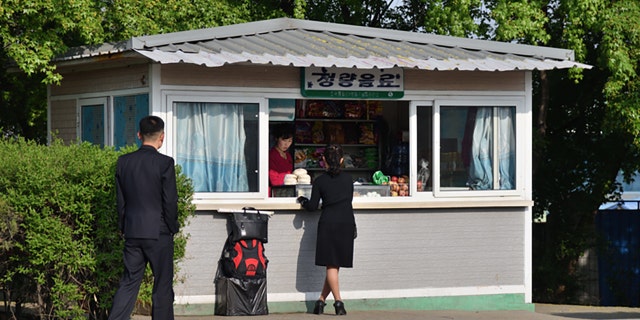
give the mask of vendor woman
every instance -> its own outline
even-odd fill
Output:
[[[283,185],[284,183],[285,176],[292,173],[293,167],[293,158],[292,154],[289,150],[293,141],[293,131],[290,125],[283,124],[276,126],[272,132],[276,142],[269,152],[269,186],[276,186]]]

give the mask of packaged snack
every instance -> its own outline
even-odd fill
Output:
[[[295,142],[298,143],[312,143],[312,125],[311,123],[306,121],[301,121],[303,122],[296,122],[295,129]]]
[[[344,144],[345,142],[345,138],[344,131],[342,125],[342,123],[335,123],[329,122],[324,124],[325,130],[325,138],[328,143]]]
[[[322,118],[324,113],[324,105],[322,102],[318,101],[310,101],[307,103],[306,110],[306,116],[309,118]]]
[[[322,156],[324,153],[325,148],[323,147],[321,148],[314,148],[316,149],[310,148],[309,151],[310,156],[311,154],[312,161],[310,164],[309,168],[324,168],[324,163],[322,160]]]
[[[296,113],[296,117],[299,118],[304,118],[307,116],[306,113],[307,106],[305,100],[296,100],[296,107],[295,105]]]
[[[365,113],[365,105],[364,105],[360,102],[347,102],[344,106],[344,117],[346,118],[355,119],[359,119],[364,117]]]
[[[345,139],[345,144],[357,144],[360,142],[358,142],[360,134],[358,124],[354,122],[343,122],[342,125],[343,130]]]
[[[296,148],[294,156],[294,167],[297,168],[305,168],[307,165],[308,159],[307,149],[303,148],[300,149]]]
[[[382,116],[383,114],[383,109],[382,104],[378,101],[368,101],[367,104],[367,118],[370,119],[376,119]]]
[[[371,124],[361,124],[360,127],[360,134],[359,143],[362,144],[376,144],[374,132]]]
[[[317,144],[323,144],[325,141],[325,136],[323,126],[323,122],[319,121],[317,121],[313,124],[312,131],[312,143]]]
[[[336,102],[334,101],[327,101],[324,105],[323,114],[321,115],[325,118],[342,118],[343,116],[343,107]]]

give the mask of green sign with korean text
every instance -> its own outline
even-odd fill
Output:
[[[404,97],[403,74],[403,69],[398,67],[385,69],[328,68],[324,67],[306,67],[301,75],[301,93],[304,97],[323,98],[368,99],[397,99]]]

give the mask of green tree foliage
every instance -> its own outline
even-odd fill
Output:
[[[402,5],[397,7],[390,14],[390,18],[389,27],[396,29],[445,35],[464,37],[480,35],[480,31],[483,27],[482,21],[485,13],[482,9],[482,0],[405,0]]]
[[[0,128],[1,136],[13,136],[20,135],[41,141],[46,138],[46,88],[42,82],[53,83],[60,80],[60,76],[55,72],[55,68],[50,62],[51,58],[69,46],[84,44],[102,42],[101,20],[94,8],[91,0],[65,1],[39,0],[26,1],[14,0],[0,0],[0,73]],[[9,69],[19,69],[23,74],[8,73]]]
[[[495,40],[502,41],[513,41],[526,44],[543,45],[547,44],[551,37],[546,27],[549,22],[549,18],[545,9],[550,9],[546,1],[520,1],[498,0],[489,4],[488,9],[490,13],[490,18],[494,20],[496,25],[495,32]]]
[[[4,63],[13,61],[20,70],[29,75],[42,73],[46,83],[57,83],[60,79],[60,75],[55,73],[55,68],[51,62],[52,58],[62,53],[71,46],[97,44],[107,41],[121,41],[133,36],[164,33],[239,23],[288,15],[292,15],[295,8],[302,4],[293,1],[224,0],[213,1],[205,0],[85,0],[63,1],[41,0],[24,1],[4,0],[0,5],[0,39],[2,43],[2,56],[6,56]]]
[[[102,2],[101,8],[104,12],[104,18],[105,34],[108,39],[120,40],[135,36],[150,34],[158,34],[179,31],[206,28],[241,23],[284,16],[293,14],[293,2],[270,0],[265,1],[251,0],[231,0],[221,1],[199,0],[111,0]]]
[[[62,80],[51,61],[54,57],[63,53],[70,47],[121,41],[134,36],[163,33],[211,27],[292,15],[303,16],[305,0],[90,0],[58,1],[50,0],[0,0],[0,96],[0,128],[1,136],[21,136],[39,141],[46,140],[46,84],[55,84]]]
[[[122,271],[122,254],[123,242],[117,230],[117,219],[115,199],[115,165],[117,156],[134,148],[118,152],[85,143],[66,146],[57,140],[49,147],[22,139],[0,139],[0,196],[0,283],[6,302],[13,302],[20,306],[27,302],[36,304],[39,318],[44,319],[86,319],[86,313],[97,319],[105,317]],[[182,227],[196,209],[191,203],[192,187],[189,180],[178,171],[179,221]],[[183,233],[176,235],[175,264],[183,258],[187,235]],[[150,303],[151,280],[148,276],[138,301],[143,304]]]
[[[59,1],[45,0],[22,1],[18,0],[3,0],[0,4],[0,41],[2,41],[2,50],[6,56],[16,62],[17,66],[28,75],[42,73],[50,81],[58,81],[61,77],[55,73],[55,68],[50,62],[51,58],[69,45],[69,41],[81,41],[74,44],[87,43],[96,43],[102,41],[101,20],[100,15],[92,0]]]
[[[628,174],[637,171],[640,158],[638,151],[638,118],[638,72],[640,68],[640,4],[636,1],[563,1],[548,15],[549,21],[546,28],[551,36],[549,45],[574,49],[577,59],[596,66],[593,70],[585,72],[583,77],[576,77],[576,73],[553,72],[541,73],[539,79],[547,78],[548,85],[539,89],[536,113],[538,124],[535,134],[536,146],[534,153],[534,193],[537,215],[545,210],[550,213],[544,236],[537,234],[534,256],[536,261],[534,273],[536,296],[540,301],[573,302],[582,277],[575,265],[577,260],[587,248],[595,246],[594,213],[607,196],[621,191],[615,181],[616,174],[622,169]],[[582,80],[577,83],[568,77]]]
[[[7,73],[0,69],[0,137],[9,137],[21,136],[28,137],[39,142],[44,143],[47,137],[47,129],[46,122],[47,116],[46,87],[42,82],[42,77],[39,75],[28,76],[22,73]]]
[[[387,25],[391,7],[394,0],[338,0],[334,1],[318,0],[306,0],[306,19],[319,21],[374,27],[382,27]]]

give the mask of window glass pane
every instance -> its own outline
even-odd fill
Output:
[[[129,145],[140,145],[140,140],[136,138],[139,121],[145,116],[149,114],[148,94],[142,94],[138,95],[114,97],[114,145],[117,149]]]
[[[296,99],[269,99],[269,121],[293,121],[295,116],[295,109]]]
[[[478,190],[515,189],[515,107],[467,107],[449,106],[441,108],[440,139],[440,187],[445,188]]]
[[[176,102],[174,108],[177,117],[176,128],[176,163],[181,165],[185,174],[193,180],[193,184],[196,192],[257,192],[259,184],[257,174],[259,159],[258,118],[259,104]]]
[[[104,120],[104,106],[101,104],[97,105],[85,105],[81,107],[81,123],[82,129],[81,136],[81,140],[97,144],[103,147],[105,143],[104,136],[105,125]]]
[[[431,174],[431,165],[433,145],[433,125],[432,106],[422,107],[417,107],[417,148],[418,154],[417,163],[418,167],[416,183],[417,191],[432,191]]]
[[[468,154],[470,147],[468,135],[473,132],[473,121],[471,121],[475,108],[463,107],[441,107],[440,126],[440,187],[445,188],[467,188],[468,176],[469,161],[463,161],[463,156],[467,156],[466,159],[469,160]]]

